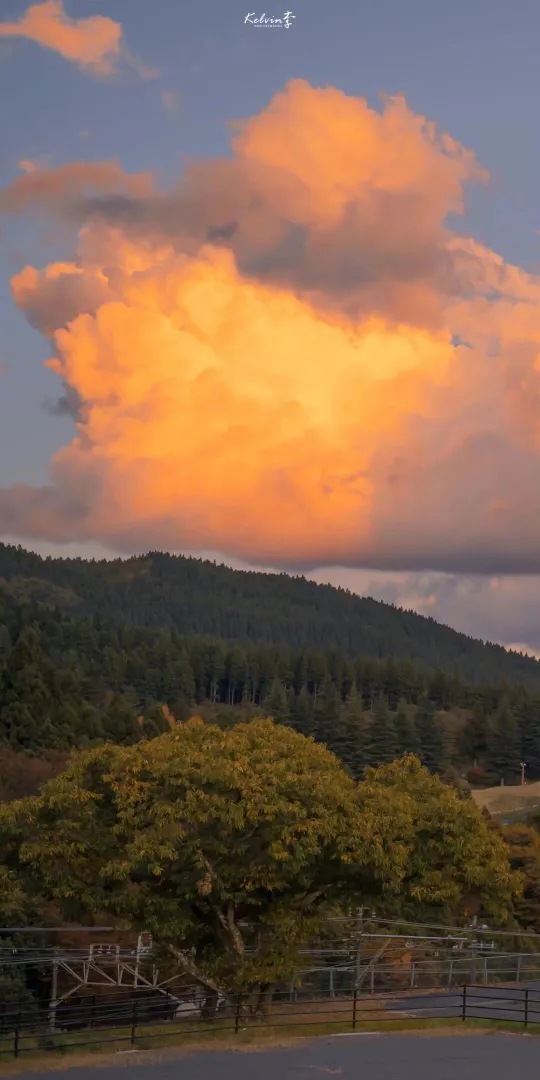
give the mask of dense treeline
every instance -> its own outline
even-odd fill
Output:
[[[107,622],[113,619],[141,627],[173,630],[186,636],[209,636],[237,642],[302,649],[335,647],[347,656],[394,657],[421,661],[429,667],[455,671],[469,683],[484,684],[504,679],[540,690],[540,664],[533,659],[470,638],[423,616],[328,586],[317,585],[301,577],[238,571],[203,560],[153,553],[128,560],[100,561],[42,558],[19,547],[0,544],[0,579],[7,581],[13,594],[21,599],[34,599],[80,615],[97,616]]]
[[[56,773],[63,751],[107,740],[123,745],[160,734],[195,711],[224,727],[262,713],[326,744],[341,758],[355,778],[361,777],[366,766],[389,762],[403,753],[414,752],[432,772],[463,775],[484,784],[518,779],[521,759],[527,761],[529,778],[540,778],[540,694],[507,684],[470,686],[457,675],[427,667],[405,658],[350,657],[336,648],[320,649],[238,644],[205,637],[185,637],[170,629],[157,631],[95,616],[78,617],[33,601],[20,601],[7,589],[0,591],[0,745],[9,751],[48,754],[45,775]],[[0,796],[2,792],[2,763],[0,759]],[[33,791],[39,773],[34,771]],[[24,794],[15,783],[15,794]]]

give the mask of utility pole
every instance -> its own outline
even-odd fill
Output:
[[[55,955],[52,965],[52,973],[51,992],[49,1008],[49,1028],[51,1033],[54,1033],[56,1025],[57,994],[58,990],[58,960]]]

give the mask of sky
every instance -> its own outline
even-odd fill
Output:
[[[302,573],[421,612],[475,636],[540,654],[540,212],[540,142],[536,136],[540,10],[529,0],[442,4],[300,0],[285,19],[279,3],[256,11],[236,0],[205,0],[197,4],[141,0],[4,0],[0,14],[0,98],[3,104],[0,210],[0,536],[43,553],[116,557],[154,549],[209,555],[231,565]]]

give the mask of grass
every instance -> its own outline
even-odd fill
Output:
[[[488,810],[491,815],[502,815],[531,810],[535,807],[540,805],[540,781],[531,784],[508,786],[497,786],[489,788],[472,790],[471,794],[477,805]]]
[[[0,1039],[0,1051],[7,1051],[0,1056],[0,1076],[6,1076],[35,1071],[66,1069],[74,1066],[149,1063],[177,1053],[216,1050],[258,1051],[297,1044],[301,1040],[340,1034],[369,1033],[421,1033],[425,1035],[450,1034],[461,1035],[493,1032],[524,1033],[523,1023],[507,1020],[470,1019],[463,1022],[460,1016],[441,1018],[417,1018],[395,1013],[383,1007],[380,999],[358,1002],[356,1027],[352,1025],[353,1008],[352,999],[338,999],[332,1002],[304,1002],[273,1007],[264,1023],[241,1017],[239,1030],[235,1031],[235,1017],[220,1019],[216,1023],[187,1021],[140,1027],[136,1031],[135,1047],[131,1045],[131,1027],[56,1034],[48,1037],[46,1047],[33,1035],[21,1038],[21,1055],[17,1058],[10,1057],[14,1039]],[[319,1019],[309,1022],[315,1014]],[[534,1027],[527,1032],[534,1035]]]

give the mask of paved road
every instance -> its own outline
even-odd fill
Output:
[[[511,1076],[534,1076],[538,1075],[539,1043],[535,1038],[499,1036],[426,1037],[391,1035],[355,1035],[321,1040],[306,1045],[257,1053],[223,1052],[193,1054],[157,1064],[140,1064],[129,1068],[130,1080],[256,1080],[320,1080],[333,1076],[343,1080],[457,1080],[507,1080]],[[33,1080],[98,1080],[122,1080],[125,1070],[112,1067],[33,1074]]]
[[[525,1022],[525,1004],[524,983],[521,988],[505,987],[467,987],[466,1016],[471,1019],[476,1018],[510,1020]],[[386,1007],[393,1012],[406,1012],[418,1017],[435,1016],[445,1017],[462,1015],[463,995],[461,990],[439,993],[426,993],[412,996],[390,1004]],[[527,1015],[531,1024],[540,1024],[540,982],[532,982],[527,985],[529,991],[527,1009]]]

